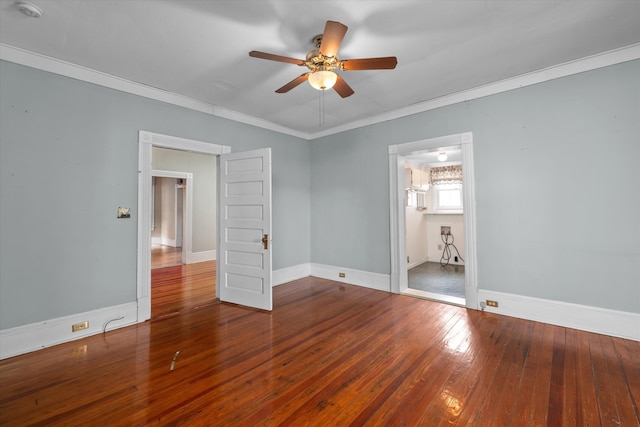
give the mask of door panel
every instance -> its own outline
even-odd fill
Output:
[[[220,252],[219,256],[220,300],[266,310],[272,310],[272,298],[271,277],[272,271],[271,248],[271,163],[270,148],[244,152],[221,155],[220,186]],[[267,244],[262,243],[265,235]]]

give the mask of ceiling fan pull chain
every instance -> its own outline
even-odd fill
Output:
[[[321,123],[320,127],[324,127],[325,123],[326,125],[325,106],[325,94],[326,90],[322,90],[321,93]]]
[[[319,96],[318,101],[318,110],[319,128],[322,128],[324,124],[324,90],[320,90],[318,96]]]
[[[322,113],[321,120],[321,126],[324,126],[325,122],[325,90],[322,90],[321,93],[321,103],[322,101],[321,110],[321,115]]]

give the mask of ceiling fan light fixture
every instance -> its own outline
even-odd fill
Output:
[[[447,156],[445,152],[439,152],[437,159],[442,162],[447,160],[448,157]]]
[[[337,80],[337,74],[331,71],[324,70],[320,70],[314,72],[309,75],[308,80],[310,84],[314,89],[321,90],[325,90],[333,88]]]

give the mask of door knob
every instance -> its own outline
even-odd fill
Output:
[[[264,234],[262,240],[263,245],[265,250],[268,250],[268,234]]]

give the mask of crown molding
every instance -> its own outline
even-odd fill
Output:
[[[165,91],[121,78],[85,67],[5,44],[0,43],[0,59],[41,70],[106,87],[128,93],[176,105],[197,111],[213,115],[215,110],[212,105],[190,98]]]
[[[75,64],[9,45],[0,43],[0,59],[37,69],[124,92],[182,107],[207,114],[301,138],[308,139],[308,134],[290,129],[286,127],[269,122],[265,120],[191,98],[128,80]]]
[[[524,87],[567,76],[633,60],[640,59],[640,43],[579,59],[500,81],[444,96],[395,110],[314,133],[301,132],[252,116],[177,94],[124,79],[88,68],[9,45],[0,43],[0,59],[26,66],[144,97],[179,106],[211,115],[308,140],[312,140],[326,136],[423,112],[446,106]]]
[[[640,43],[632,45],[549,67],[536,71],[474,88],[440,97],[371,117],[324,130],[309,135],[309,139],[314,139],[411,115],[447,106],[536,84],[563,77],[629,61],[640,59]]]

